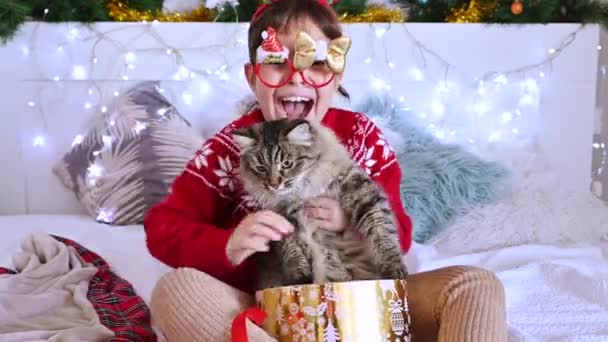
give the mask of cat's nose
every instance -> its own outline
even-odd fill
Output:
[[[281,185],[281,178],[279,177],[271,177],[268,184],[269,184],[269,186],[276,189],[277,188]]]

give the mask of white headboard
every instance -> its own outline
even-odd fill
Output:
[[[353,106],[364,95],[374,91],[386,91],[414,111],[436,135],[447,140],[467,145],[480,153],[487,152],[488,139],[497,145],[514,146],[535,138],[566,184],[588,188],[590,183],[592,137],[596,118],[596,93],[601,51],[597,49],[601,32],[598,26],[559,25],[499,26],[439,24],[376,25],[354,24],[345,26],[354,43],[347,60],[347,72],[344,84],[351,94]],[[4,166],[0,183],[0,214],[55,213],[80,213],[84,210],[52,173],[50,168],[70,146],[75,136],[84,132],[91,120],[105,107],[110,107],[114,96],[140,80],[161,80],[167,95],[184,115],[206,134],[212,133],[234,117],[236,102],[250,93],[241,72],[246,56],[246,24],[182,23],[141,24],[137,23],[103,23],[87,28],[73,24],[56,25],[28,23],[21,30],[18,36],[0,49],[0,92],[2,99],[0,114],[0,154]],[[505,72],[532,65],[518,73],[487,74],[491,71]],[[338,98],[335,105],[347,107],[352,105]],[[488,75],[482,89],[478,80]],[[560,43],[569,42],[561,51]]]

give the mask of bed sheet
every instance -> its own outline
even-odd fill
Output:
[[[418,272],[451,265],[475,265],[495,271],[505,286],[506,292],[510,342],[555,341],[608,341],[608,242],[594,246],[564,247],[544,245],[526,245],[500,248],[480,253],[444,256],[433,247],[414,243],[411,252],[404,258],[411,272]],[[12,267],[11,256],[20,249],[20,243],[29,233],[44,232],[61,236],[75,241],[103,257],[118,275],[129,281],[147,304],[155,284],[170,268],[151,256],[145,246],[145,234],[142,226],[111,226],[93,222],[88,216],[64,215],[33,215],[29,216],[0,216],[0,231],[3,237],[0,241],[0,266]]]
[[[424,271],[451,265],[470,265],[482,267],[496,272],[505,287],[510,342],[563,341],[608,341],[608,242],[598,242],[597,245],[577,246],[559,246],[531,244],[501,248],[479,253],[447,256],[442,254],[433,247],[415,244],[413,248],[416,252],[411,258],[410,263],[414,271]]]

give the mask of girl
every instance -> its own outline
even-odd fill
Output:
[[[148,248],[153,256],[177,269],[164,276],[156,286],[151,305],[158,325],[170,341],[229,341],[231,323],[236,315],[253,305],[252,288],[255,271],[250,256],[257,252],[267,251],[269,241],[280,239],[294,229],[286,219],[270,211],[258,211],[242,187],[238,176],[239,150],[232,137],[231,131],[259,122],[286,118],[304,118],[318,121],[333,130],[355,160],[381,185],[387,194],[399,226],[400,245],[404,254],[409,251],[412,238],[412,223],[404,209],[399,195],[400,167],[378,128],[362,114],[331,108],[332,99],[336,92],[348,97],[341,85],[350,40],[343,36],[337,15],[326,0],[276,0],[261,6],[253,17],[249,30],[249,62],[244,69],[249,84],[260,107],[228,125],[205,143],[173,184],[171,194],[148,212],[145,222]],[[468,267],[451,267],[408,276],[409,305],[412,318],[412,333],[416,341],[506,341],[504,290],[497,278],[489,271]],[[328,198],[321,198],[310,204],[309,213],[322,229],[341,231],[349,229],[338,202]],[[250,324],[248,331],[251,340],[271,340],[259,327]]]

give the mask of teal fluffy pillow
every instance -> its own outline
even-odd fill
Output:
[[[376,121],[393,147],[402,168],[401,193],[404,205],[414,224],[414,240],[419,243],[424,243],[447,226],[449,222],[469,209],[489,203],[497,199],[509,175],[507,168],[500,164],[484,160],[458,146],[444,143],[422,129],[415,124],[413,114],[409,111],[401,109],[397,102],[387,97],[371,96],[354,109],[358,112],[364,113]]]

